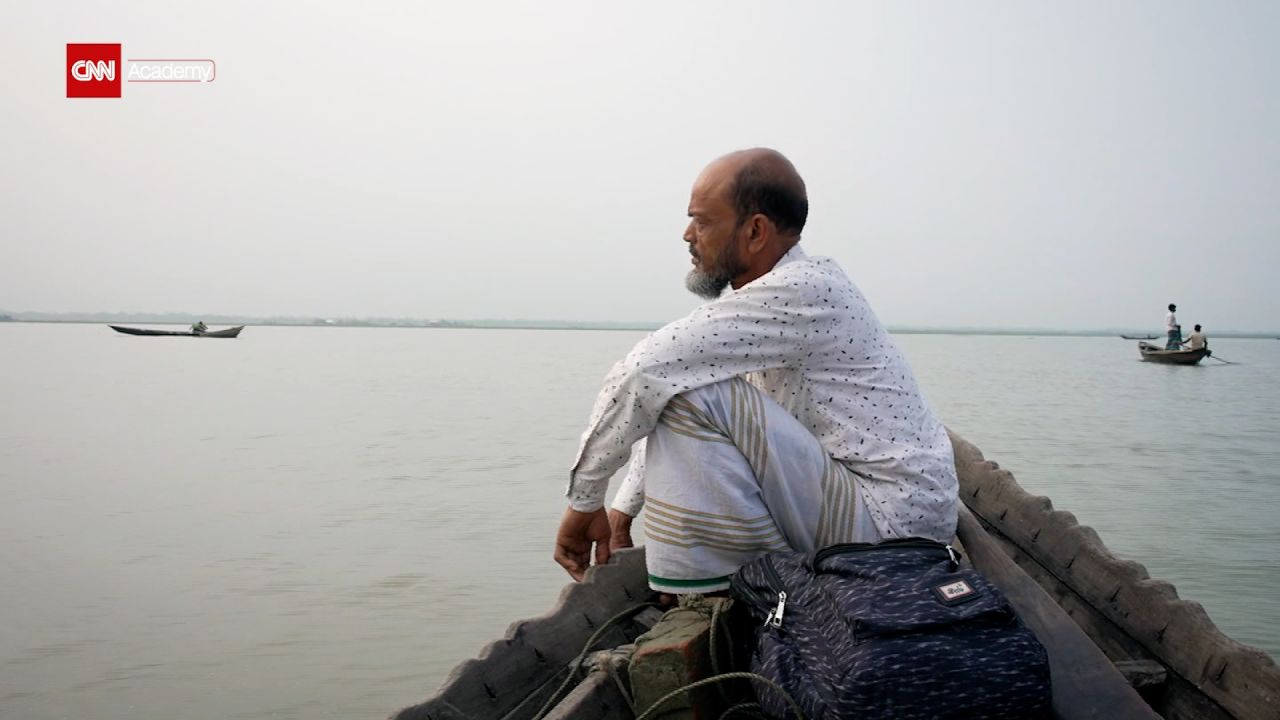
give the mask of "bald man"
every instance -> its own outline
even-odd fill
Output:
[[[944,427],[923,400],[906,361],[857,288],[833,260],[808,257],[798,245],[809,212],[805,184],[791,163],[776,150],[756,149],[731,153],[712,162],[693,183],[684,237],[692,262],[685,286],[709,302],[644,338],[606,377],[570,473],[568,504],[557,534],[555,560],[579,580],[591,562],[604,563],[613,549],[630,545],[631,520],[644,508],[649,586],[666,593],[719,592],[737,568],[763,553],[785,549],[808,551],[831,544],[916,536],[949,542],[956,527],[958,494],[952,449]],[[630,459],[630,468],[609,512],[602,507],[609,480]]]

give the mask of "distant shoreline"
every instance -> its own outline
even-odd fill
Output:
[[[662,326],[658,323],[487,320],[340,319],[326,320],[243,318],[219,316],[202,316],[208,325],[242,325],[260,327],[308,327],[448,329],[568,330],[649,332]],[[980,328],[904,327],[887,326],[890,334],[901,335],[1022,336],[1027,337],[1117,337],[1124,335],[1154,334],[1149,331],[1124,329],[1063,330],[1042,328]],[[0,324],[13,323],[156,325],[187,326],[199,318],[190,319],[121,317],[25,317],[21,313],[17,316],[0,316]],[[1280,332],[1223,331],[1211,333],[1211,337],[1242,339],[1280,339]]]

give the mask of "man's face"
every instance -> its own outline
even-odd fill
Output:
[[[720,164],[714,164],[706,169],[694,184],[688,211],[690,222],[682,238],[688,243],[693,266],[686,278],[686,286],[691,292],[708,299],[716,299],[731,280],[746,271],[741,259],[738,238],[740,229],[737,214],[728,198],[728,190],[732,180],[731,169]]]

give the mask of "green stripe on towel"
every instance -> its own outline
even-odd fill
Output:
[[[720,584],[728,581],[732,577],[728,575],[712,578],[686,580],[688,579],[670,579],[664,578],[650,574],[648,577],[650,583],[668,586],[670,587],[693,588]]]

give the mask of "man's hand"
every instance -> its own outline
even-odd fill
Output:
[[[615,509],[609,509],[607,514],[611,535],[609,545],[610,553],[623,548],[628,548],[634,545],[631,534],[631,528],[633,517]]]
[[[554,557],[557,563],[564,567],[575,581],[581,581],[590,564],[593,542],[595,547],[595,564],[605,564],[610,556],[610,524],[604,508],[588,513],[579,512],[567,507],[557,533]]]

